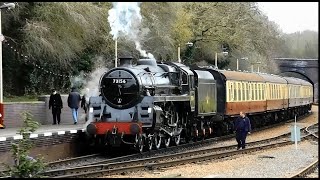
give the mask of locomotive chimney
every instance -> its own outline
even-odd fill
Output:
[[[124,57],[121,57],[119,58],[120,62],[120,66],[125,67],[131,67],[132,66],[132,62],[133,58],[134,57],[128,56]]]

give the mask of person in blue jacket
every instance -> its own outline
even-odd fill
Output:
[[[241,112],[240,113],[240,117],[237,118],[235,122],[236,140],[238,144],[237,149],[238,151],[240,148],[245,149],[245,143],[247,135],[251,133],[251,126],[250,119],[247,117],[246,117],[245,113]]]
[[[78,120],[78,109],[80,105],[81,99],[81,95],[80,97],[79,91],[78,93],[75,87],[72,87],[72,89],[70,93],[69,92],[68,101],[68,105],[71,109],[72,110],[72,114],[75,126],[77,124]]]

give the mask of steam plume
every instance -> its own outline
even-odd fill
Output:
[[[140,9],[139,5],[142,4],[139,2],[113,2],[113,8],[109,10],[108,15],[108,21],[110,25],[111,29],[110,34],[114,35],[112,36],[115,41],[119,36],[123,34],[127,37],[128,37],[135,42],[136,49],[139,51],[142,56],[147,57],[154,59],[154,56],[150,53],[148,53],[144,50],[142,50],[141,45],[139,40],[140,28],[142,17],[140,13]]]

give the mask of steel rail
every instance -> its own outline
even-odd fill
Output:
[[[278,147],[289,145],[294,143],[291,141],[284,141],[279,143],[274,143],[256,147],[252,147],[240,150],[231,150],[231,151],[212,154],[207,154],[195,157],[180,158],[174,160],[162,162],[157,163],[157,158],[149,159],[141,159],[143,160],[132,162],[134,161],[128,162],[117,163],[111,164],[99,165],[101,169],[96,171],[86,172],[81,171],[81,172],[77,174],[73,174],[61,175],[53,178],[60,178],[93,177],[97,177],[105,175],[112,175],[122,173],[135,171],[142,170],[146,170],[156,169],[178,165],[197,162],[201,161],[205,161],[215,159],[219,159],[235,155],[242,154]],[[310,135],[307,135],[301,138],[305,140],[309,136]],[[134,164],[131,166],[127,166],[129,163]],[[138,161],[141,165],[135,165]],[[118,168],[112,166],[114,165],[118,165]],[[121,164],[126,166],[125,167],[121,166]],[[149,163],[152,162],[154,163]]]
[[[133,160],[122,162],[111,163],[79,167],[48,172],[52,175],[59,175],[56,177],[76,177],[85,175],[89,175],[93,173],[93,175],[101,171],[109,171],[104,169],[117,169],[115,168],[121,169],[126,168],[122,166],[130,166],[134,167],[134,165],[139,164],[147,164],[148,166],[152,165],[152,162],[157,162],[161,160],[170,159],[170,160],[174,159],[178,159],[178,161],[186,157],[203,155],[203,157],[207,157],[209,153],[224,154],[228,155],[229,152],[221,153],[216,153],[220,151],[224,151],[232,149],[236,149],[237,145],[232,145],[228,146],[224,146],[204,149],[198,150],[189,151],[155,157],[140,159]],[[285,133],[285,134],[275,137],[267,139],[247,143],[247,146],[254,146],[263,143],[270,143],[270,141],[278,140],[285,137],[291,133]],[[292,144],[292,142],[283,140],[282,142],[278,143],[272,143],[271,146],[272,148],[274,144],[280,144],[282,143],[286,145],[288,144]],[[252,151],[252,149],[260,149],[260,147],[268,147],[268,144],[267,145],[248,148]],[[239,151],[230,150],[231,153],[238,153]],[[79,173],[78,175],[74,175],[74,173]],[[244,152],[248,151],[246,148]],[[71,172],[73,174],[67,174]],[[86,173],[81,173],[84,172]]]
[[[317,160],[313,162],[303,169],[297,173],[289,177],[292,178],[299,178],[304,177],[313,172],[318,166],[318,160]],[[317,139],[318,139],[318,136],[313,133],[310,134]],[[308,128],[306,128],[306,131],[308,131]]]
[[[232,134],[229,134],[229,135],[218,137],[208,139],[200,141],[180,145],[167,148],[165,148],[158,150],[153,150],[148,152],[140,153],[124,156],[122,156],[105,160],[97,161],[93,163],[89,163],[84,166],[80,166],[80,169],[83,169],[83,167],[88,167],[88,165],[92,165],[104,163],[110,163],[114,162],[125,161],[131,158],[141,158],[141,157],[149,155],[150,156],[159,153],[167,152],[169,150],[177,150],[185,148],[196,148],[190,146],[203,146],[207,144],[211,144],[216,142],[217,141],[229,139],[234,137],[236,135]],[[51,162],[47,163],[47,165],[52,166],[57,166],[66,163],[74,161],[82,160],[86,160],[86,158],[93,158],[99,156],[99,154],[91,154],[93,155],[89,155],[72,158],[61,160]],[[254,132],[263,130],[278,126],[287,123],[294,121],[291,119],[286,121],[259,128],[258,128],[252,132]],[[68,169],[57,169],[55,170],[50,170],[45,172],[44,174],[49,174],[60,171],[61,172],[57,174],[65,174],[62,172]],[[313,113],[309,113],[298,117],[297,121],[298,120],[305,118],[312,114]],[[3,171],[1,172],[5,172],[7,171]],[[76,168],[79,167],[78,165]],[[282,136],[284,135],[279,135]]]

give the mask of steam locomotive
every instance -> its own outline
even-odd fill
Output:
[[[171,144],[179,145],[182,139],[187,142],[210,136],[220,136],[226,134],[233,133],[233,123],[240,111],[246,112],[251,120],[253,129],[267,124],[274,123],[307,113],[311,110],[313,99],[313,89],[312,84],[301,79],[290,77],[283,77],[271,74],[221,70],[210,67],[186,66],[180,63],[170,62],[157,62],[153,59],[139,59],[134,66],[132,57],[122,57],[120,61],[120,66],[112,69],[102,75],[100,79],[100,96],[90,97],[87,126],[85,130],[88,137],[98,144],[114,147],[126,144],[132,146],[141,152],[145,150],[158,149],[163,146],[168,148]]]

